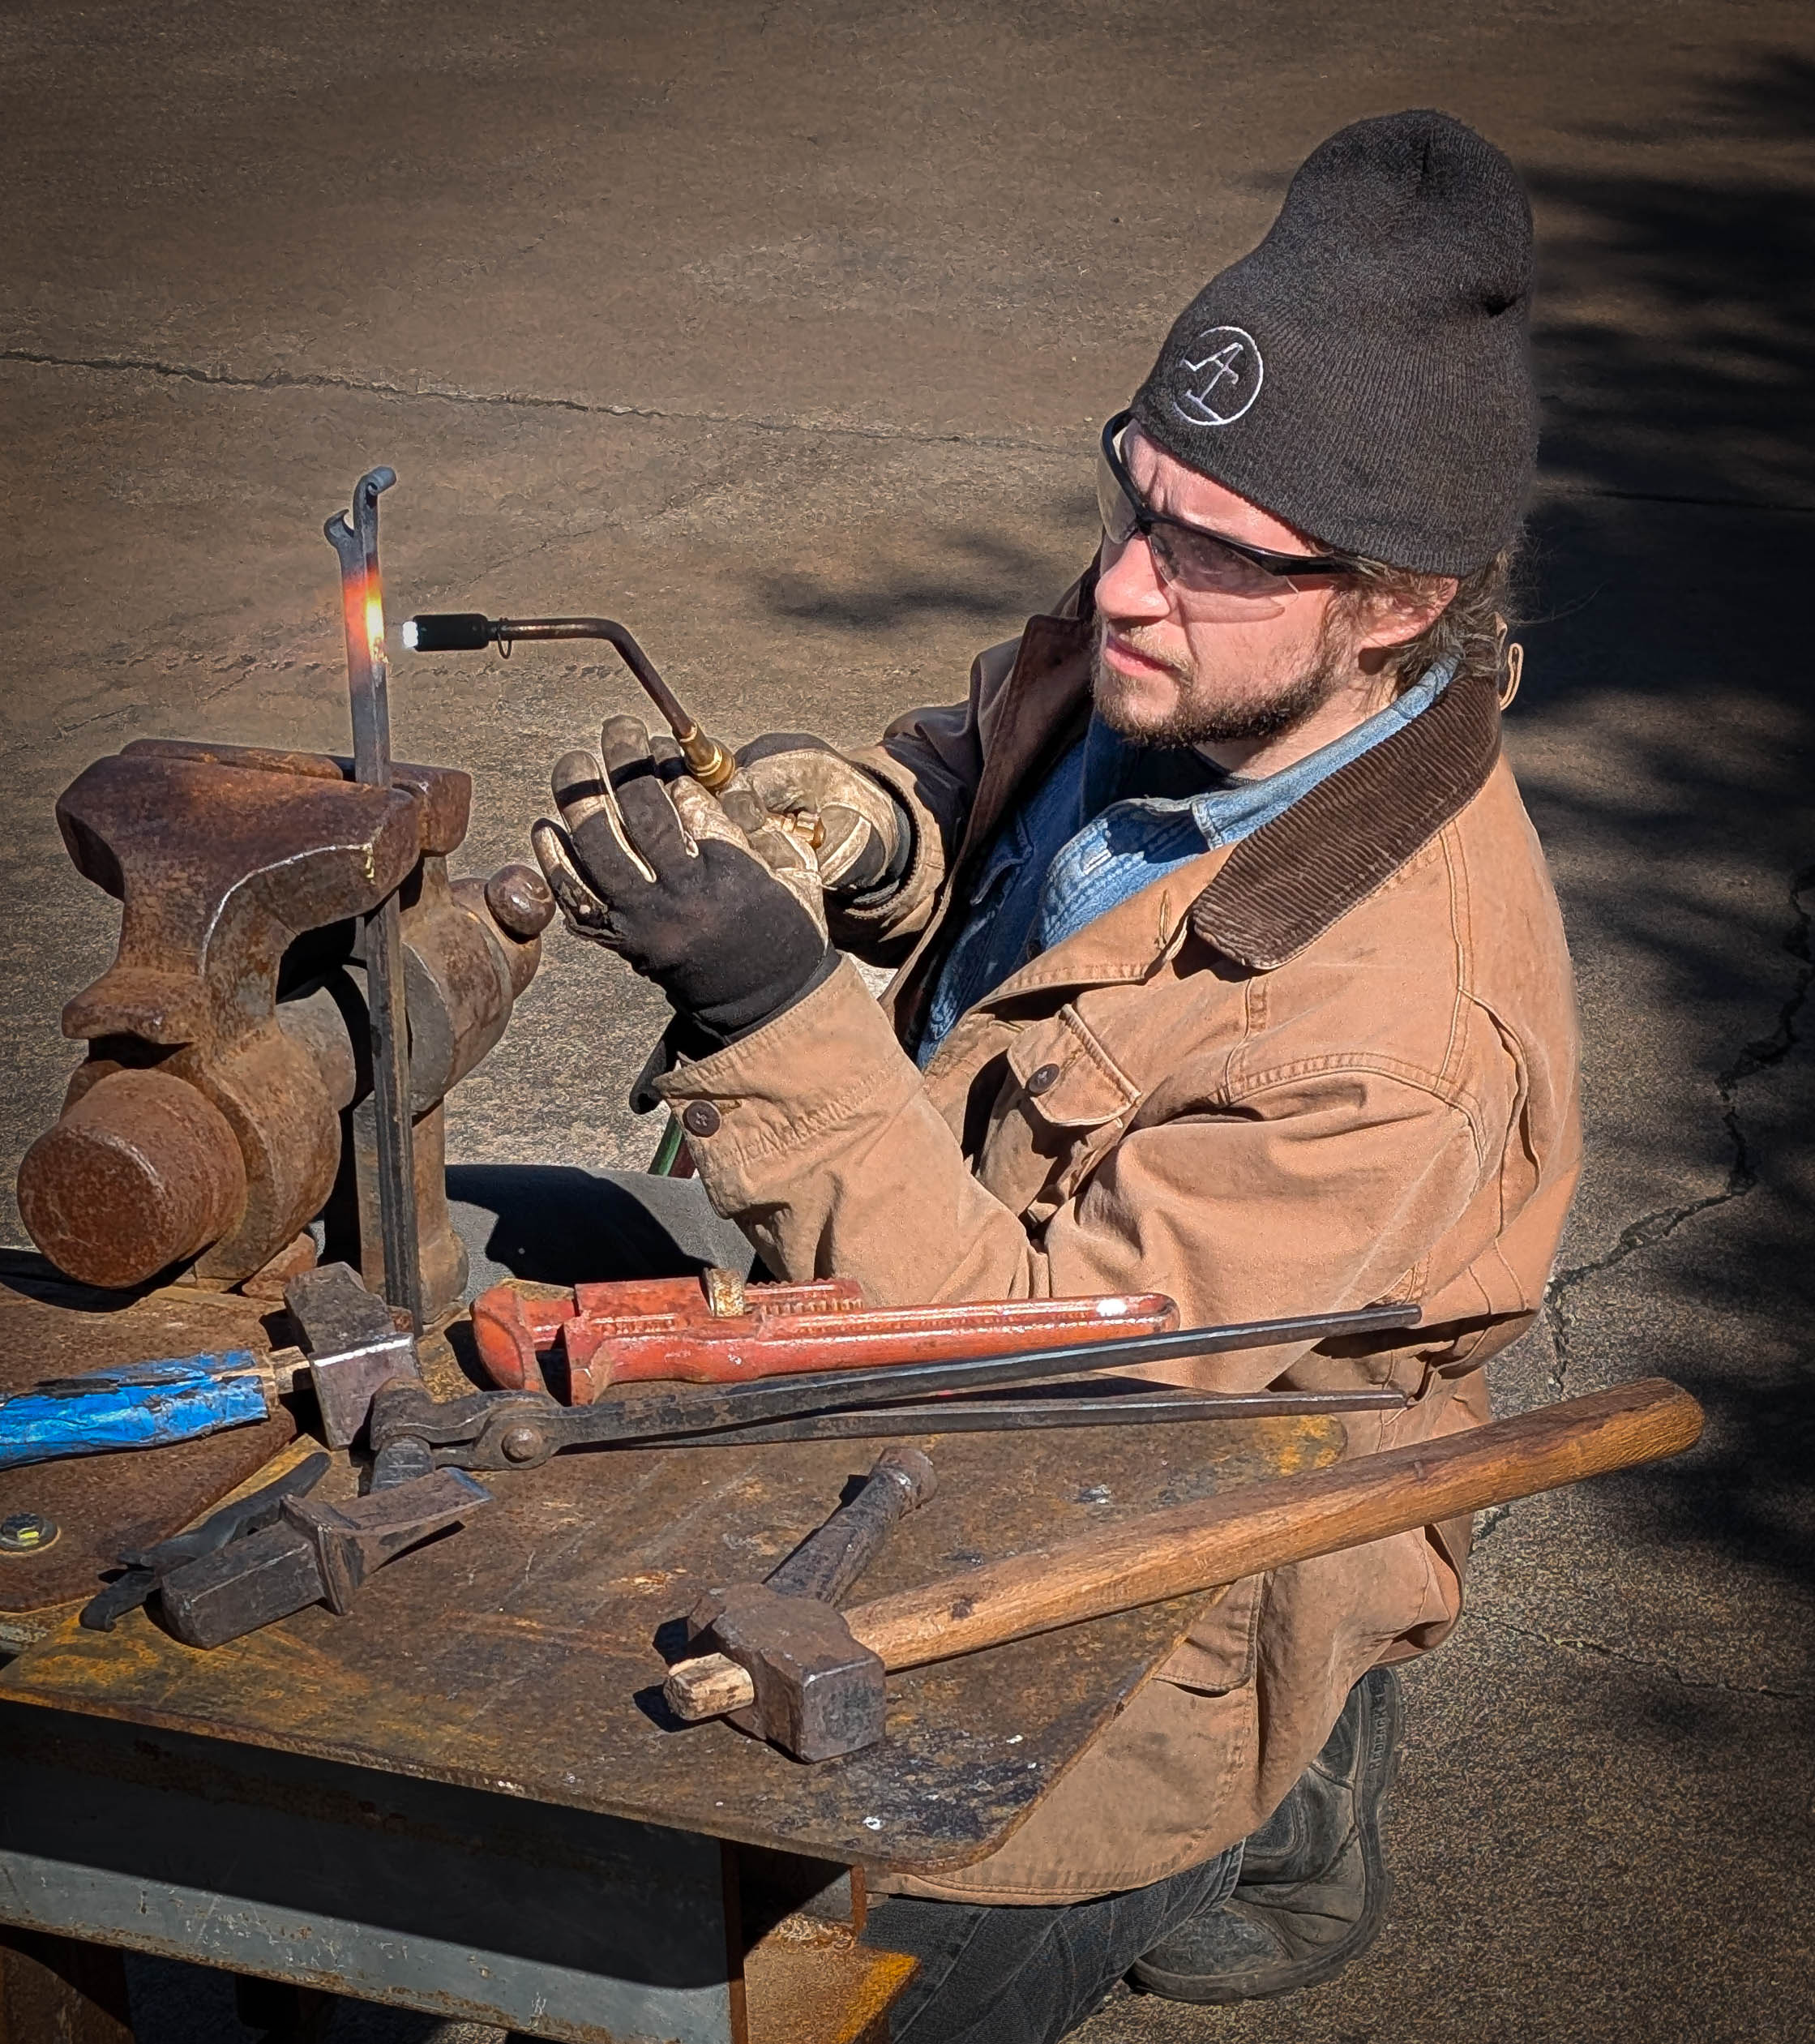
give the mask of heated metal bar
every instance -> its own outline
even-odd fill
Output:
[[[364,921],[363,940],[370,1024],[384,1296],[409,1312],[417,1331],[422,1326],[422,1284],[415,1192],[408,1029],[399,899],[394,892]],[[336,512],[323,528],[340,559],[356,781],[385,789],[392,785],[382,588],[378,556],[378,496],[396,482],[394,470],[381,466],[364,474],[354,489],[351,513]]]

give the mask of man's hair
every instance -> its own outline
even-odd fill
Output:
[[[1389,650],[1382,672],[1392,679],[1395,696],[1403,692],[1440,662],[1455,661],[1455,678],[1480,677],[1500,686],[1507,628],[1505,616],[1516,545],[1508,545],[1474,572],[1460,578],[1456,593],[1438,616],[1415,636]],[[1359,576],[1342,600],[1356,605],[1382,597],[1415,602],[1428,597],[1437,578],[1363,559],[1358,563]]]

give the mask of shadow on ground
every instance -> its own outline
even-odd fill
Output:
[[[1608,1168],[1679,1189],[1585,1241],[1578,1226],[1552,1291],[1560,1390],[1584,1336],[1585,1287],[1635,1257],[1657,1274],[1657,1348],[1709,1408],[1703,1448],[1631,1490],[1634,1537],[1714,1548],[1800,1588],[1815,1562],[1815,1417],[1809,1407],[1806,1334],[1815,1313],[1799,1129],[1762,1128],[1752,1108],[1806,1033],[1815,844],[1807,584],[1815,532],[1815,231],[1805,152],[1800,176],[1685,183],[1667,177],[1537,175],[1534,196],[1547,220],[1536,357],[1547,401],[1546,493],[1534,526],[1529,581],[1528,682],[1512,721],[1514,745],[1536,738],[1524,778],[1539,830],[1558,850],[1574,942],[1582,958],[1590,1095],[1618,1101],[1595,1022],[1623,989],[1601,983],[1603,962],[1635,962],[1649,1002],[1685,1018],[1697,1091],[1677,1159],[1620,1155],[1640,1121],[1617,1112],[1594,1121],[1584,1219],[1595,1223],[1595,1179]],[[1806,140],[1815,126],[1815,65],[1782,53],[1710,89],[1672,127],[1706,135]],[[1592,722],[1603,773],[1553,769],[1543,734]],[[1718,1208],[1758,1196],[1760,1210],[1727,1235],[1726,1255],[1698,1253],[1694,1224]],[[1782,1361],[1760,1372],[1760,1335],[1775,1335]],[[1620,138],[1638,144],[1673,139],[1662,130]],[[1711,1323],[1732,1337],[1710,1345],[1700,1335]]]

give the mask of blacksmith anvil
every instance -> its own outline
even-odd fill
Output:
[[[553,902],[540,875],[524,865],[451,884],[446,863],[468,829],[472,782],[457,769],[396,765],[388,788],[356,783],[349,761],[325,755],[151,739],[92,763],[56,806],[63,839],[79,870],[124,905],[117,959],[62,1011],[63,1034],[88,1043],[58,1122],[34,1143],[19,1172],[19,1208],[33,1241],[60,1270],[97,1287],[131,1287],[169,1269],[215,1288],[246,1283],[278,1296],[284,1280],[315,1260],[304,1232],[332,1201],[369,1284],[383,1284],[362,921],[395,891],[401,904],[422,1309],[431,1318],[460,1297],[466,1261],[446,1211],[443,1099],[496,1043],[536,969]]]

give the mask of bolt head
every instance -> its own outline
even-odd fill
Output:
[[[512,1428],[504,1433],[500,1443],[500,1451],[507,1460],[520,1463],[533,1461],[541,1455],[544,1445],[544,1438],[541,1430],[533,1425],[524,1425]]]
[[[19,1512],[0,1519],[0,1553],[24,1556],[44,1551],[58,1538],[61,1529],[56,1522],[45,1515],[32,1512]]]
[[[513,937],[525,942],[540,935],[553,919],[556,907],[552,893],[542,873],[524,863],[513,863],[503,868],[486,881],[484,893],[486,906],[499,924]]]

